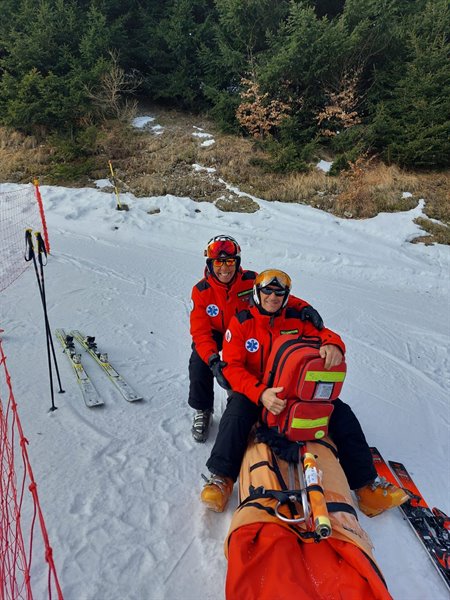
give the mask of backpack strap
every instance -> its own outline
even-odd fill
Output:
[[[284,361],[290,349],[296,350],[303,347],[311,347],[317,349],[321,347],[321,340],[316,336],[297,336],[294,338],[288,338],[285,342],[281,343],[273,358],[267,381],[267,387],[273,387],[274,379],[280,362],[283,357]]]

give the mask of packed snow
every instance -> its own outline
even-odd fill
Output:
[[[348,374],[342,397],[357,413],[370,444],[377,446],[386,458],[404,462],[430,504],[450,513],[449,442],[449,346],[450,322],[449,299],[450,247],[409,243],[420,231],[413,219],[422,214],[422,203],[408,212],[381,215],[369,220],[345,220],[307,206],[257,200],[261,210],[253,214],[222,213],[214,205],[171,196],[139,198],[123,193],[120,200],[130,206],[129,212],[117,212],[115,195],[107,191],[42,186],[52,252],[44,271],[51,328],[77,329],[94,336],[119,371],[145,399],[141,402],[127,403],[88,355],[82,358],[105,406],[88,409],[84,404],[66,356],[57,353],[65,394],[56,396],[57,411],[51,412],[46,360],[44,319],[33,268],[2,293],[0,324],[10,373],[63,592],[66,600],[219,600],[223,598],[226,567],[223,544],[237,499],[236,490],[224,514],[208,513],[199,502],[201,479],[226,401],[223,391],[217,388],[213,430],[207,444],[196,444],[190,434],[193,411],[187,406],[190,291],[203,274],[205,245],[214,234],[234,235],[241,244],[243,266],[250,269],[281,268],[293,276],[293,293],[309,301],[321,312],[327,326],[340,333],[347,345]],[[375,544],[375,555],[395,600],[446,600],[449,592],[397,509],[373,519],[359,518]],[[35,553],[32,583],[36,598],[47,598],[46,564]],[[16,184],[2,184],[0,191],[16,189]]]

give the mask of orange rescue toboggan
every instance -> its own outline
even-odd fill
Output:
[[[225,554],[228,560],[226,583],[226,600],[392,600],[381,572],[373,556],[371,539],[359,524],[356,510],[347,481],[337,458],[336,448],[326,435],[333,399],[337,398],[345,377],[345,363],[327,372],[319,355],[317,340],[285,335],[277,340],[269,358],[265,381],[269,386],[283,386],[288,407],[276,418],[267,412],[262,415],[262,427],[251,437],[241,468],[239,482],[239,505],[233,516],[225,544]],[[286,461],[277,456],[268,444],[258,441],[258,432],[268,430],[298,446],[298,463]]]

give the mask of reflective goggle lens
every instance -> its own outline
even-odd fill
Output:
[[[236,259],[232,258],[225,258],[223,259],[213,259],[213,266],[218,267],[222,266],[223,265],[230,266],[234,266],[236,263]]]
[[[260,288],[260,292],[267,296],[269,296],[274,293],[277,297],[281,297],[285,295],[286,291],[285,289],[276,289],[264,287],[266,288]]]
[[[291,280],[289,276],[284,272],[280,270],[273,269],[269,269],[260,273],[255,280],[255,285],[260,289],[265,288],[270,285],[277,286],[285,290],[286,288],[291,289]]]
[[[207,248],[207,258],[216,259],[220,257],[221,255],[236,256],[237,250],[235,243],[230,240],[218,240],[210,243]]]

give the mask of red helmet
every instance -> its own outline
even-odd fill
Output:
[[[284,292],[283,302],[280,308],[284,308],[287,303],[291,288],[291,279],[288,274],[280,270],[274,269],[270,269],[261,272],[256,278],[253,288],[253,300],[259,311],[262,312],[261,300],[260,295],[262,289],[270,286]]]
[[[228,258],[232,258],[236,259],[236,269],[239,268],[241,259],[240,254],[241,250],[239,245],[235,239],[229,236],[223,235],[218,235],[209,240],[204,252],[208,268],[212,273],[212,261],[215,259]]]

